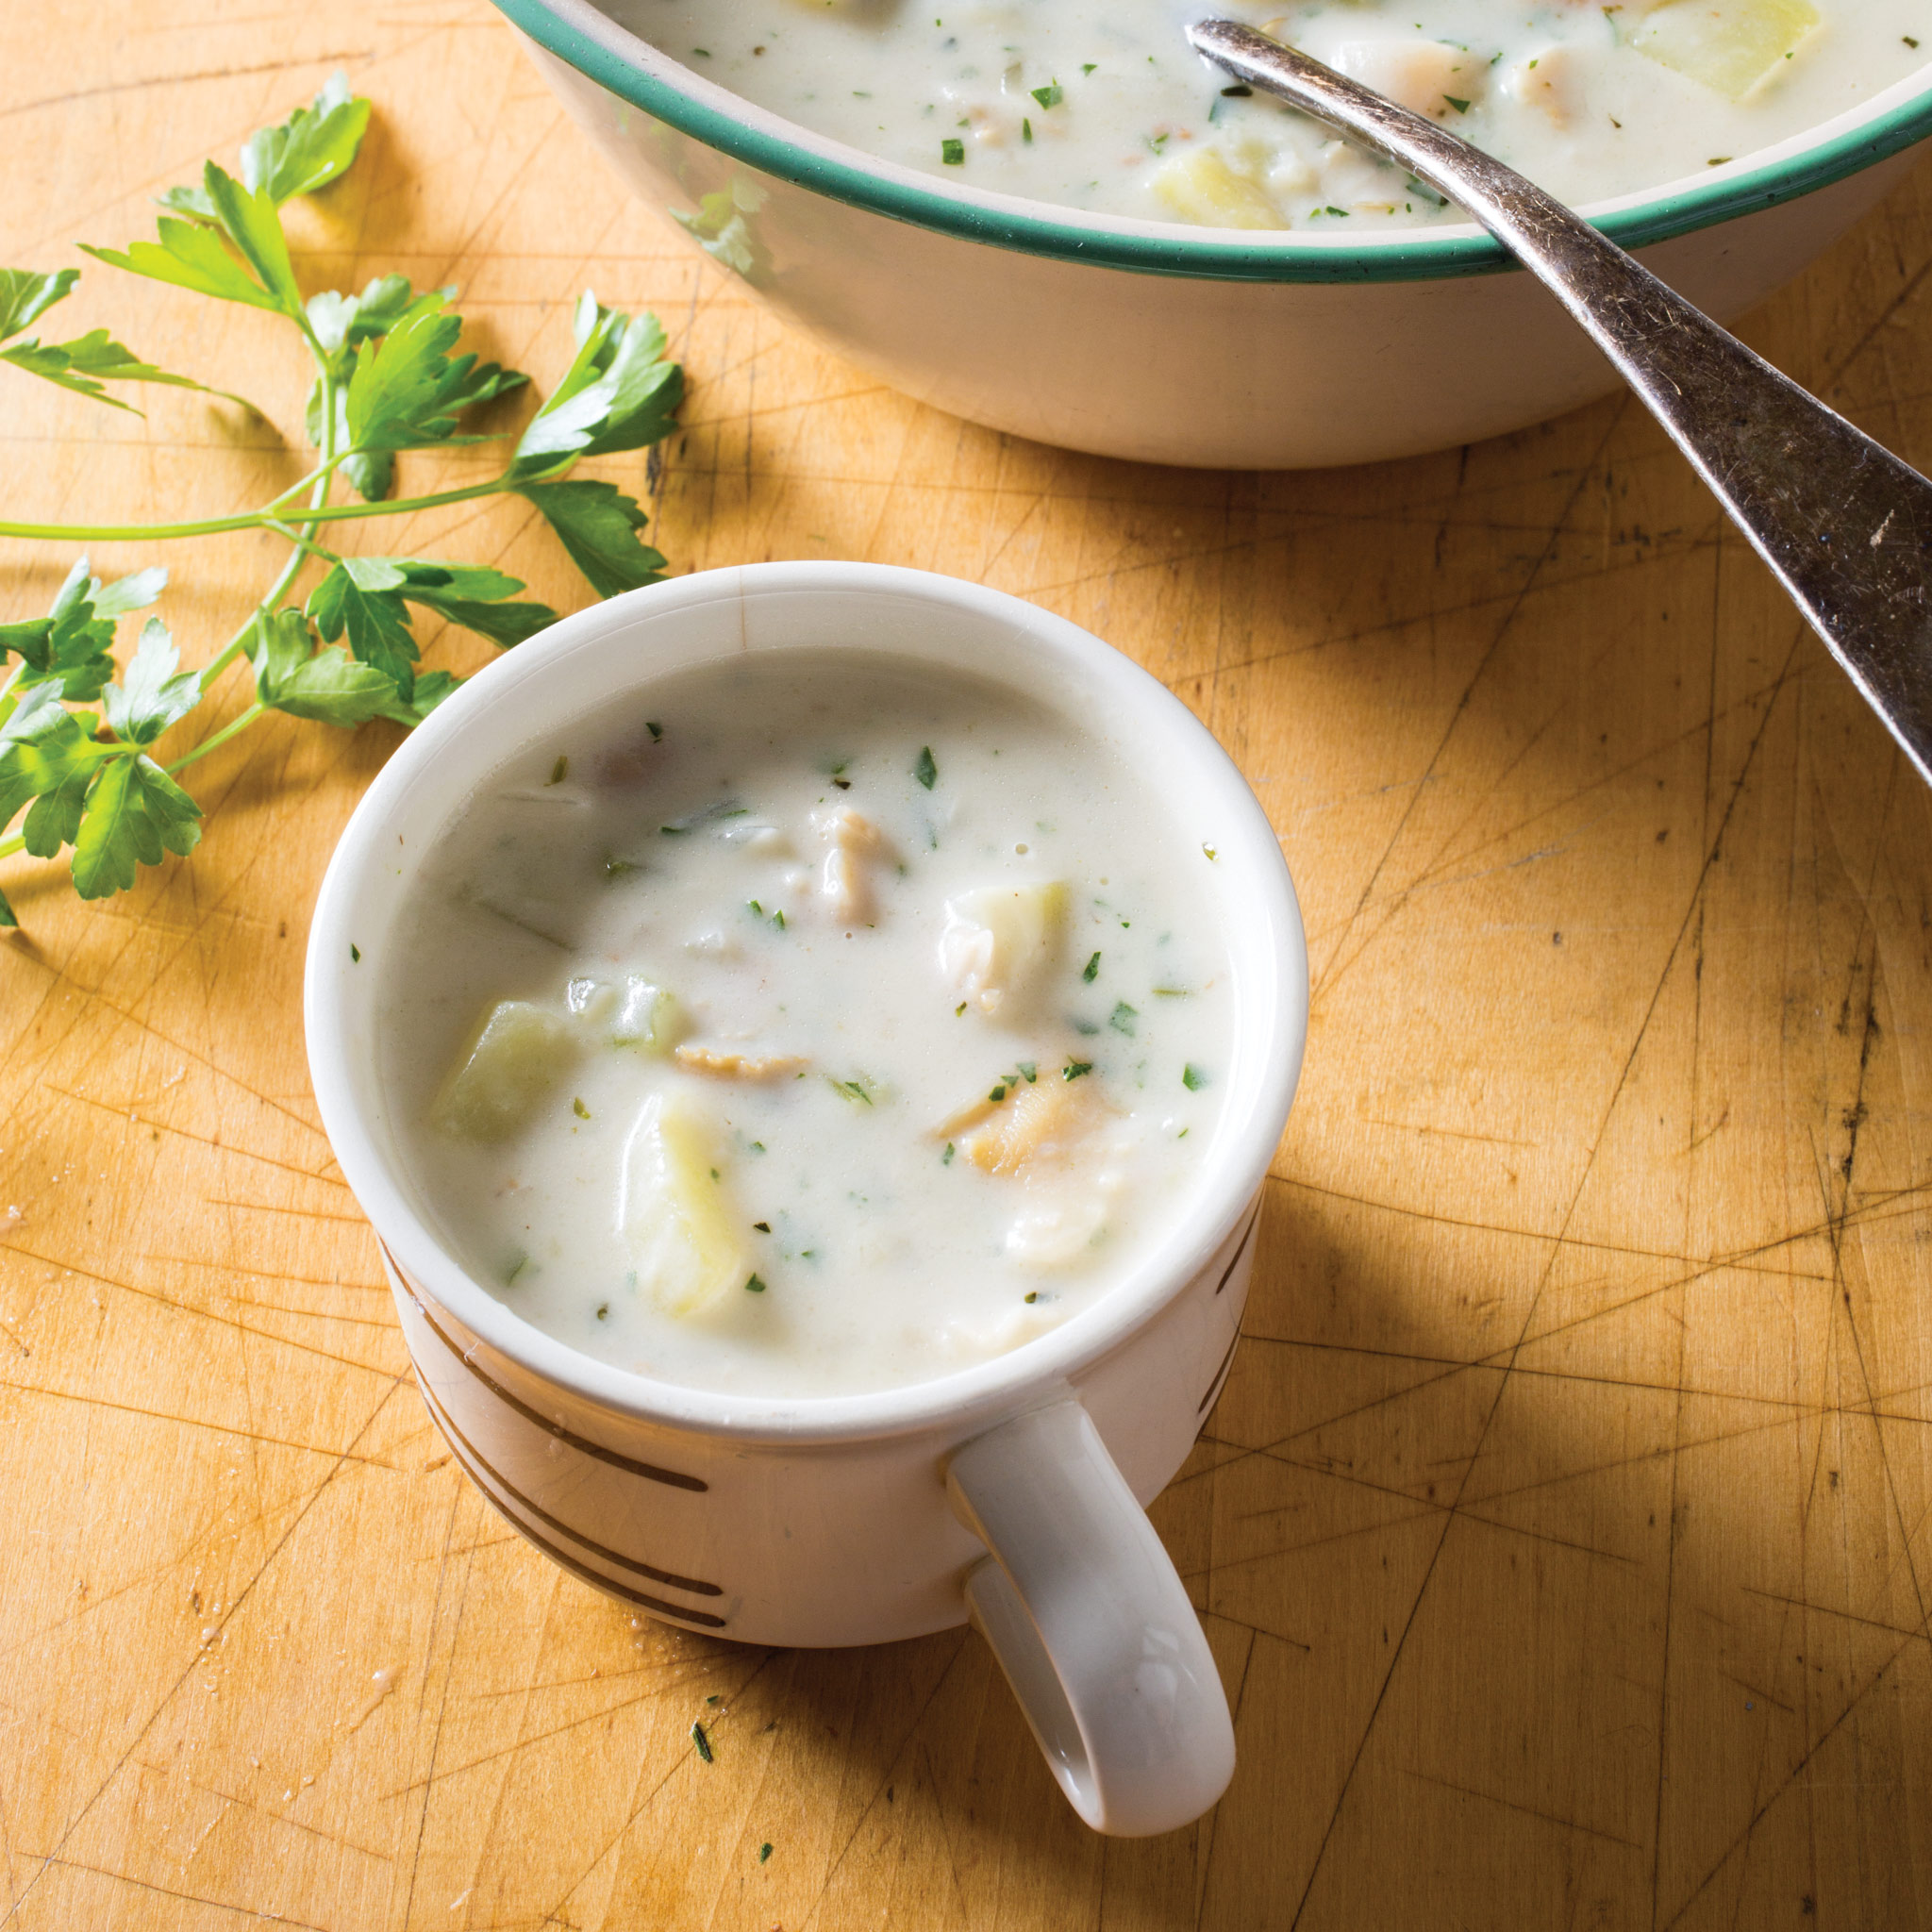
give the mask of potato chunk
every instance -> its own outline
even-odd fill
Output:
[[[1820,25],[1820,15],[1808,0],[1670,0],[1651,9],[1631,36],[1631,44],[1638,52],[1732,99],[1740,99],[1773,75]]]
[[[1201,225],[1242,229],[1278,229],[1290,225],[1262,182],[1254,174],[1236,168],[1219,148],[1207,147],[1175,155],[1163,161],[1149,179],[1152,190],[1180,219]]]
[[[641,975],[633,974],[615,980],[587,975],[570,980],[565,1002],[572,1019],[593,1038],[610,1045],[658,1054],[668,1053],[686,1028],[675,999],[666,990]]]
[[[752,1273],[749,1257],[740,1240],[723,1175],[724,1159],[712,1124],[701,1108],[679,1096],[657,1094],[645,1102],[625,1145],[618,1228],[629,1256],[638,1290],[668,1315],[695,1315],[732,1289],[741,1289]]]
[[[441,1090],[432,1110],[433,1123],[446,1134],[481,1142],[502,1140],[520,1127],[555,1089],[572,1062],[575,1044],[569,1022],[546,1008],[522,1001],[504,1001],[492,1008]]]
[[[946,921],[939,943],[940,966],[948,982],[988,1015],[1023,1008],[1058,961],[1068,891],[1063,884],[1055,880],[1035,885],[979,888],[960,894],[945,903]]]

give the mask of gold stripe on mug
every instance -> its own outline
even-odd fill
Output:
[[[474,1467],[458,1440],[454,1426],[418,1381],[431,1417],[438,1424],[454,1455],[481,1495],[496,1513],[538,1550],[566,1571],[589,1584],[654,1615],[714,1630],[725,1629],[727,1619],[711,1613],[679,1606],[634,1590],[624,1583],[580,1562],[522,1520],[502,1499],[492,1493],[479,1470]]]
[[[509,1407],[541,1428],[583,1454],[645,1478],[690,1491],[706,1492],[709,1485],[700,1478],[636,1460],[580,1436],[529,1406],[483,1370],[443,1332],[410,1279],[384,1244],[383,1251],[427,1326],[456,1360]]]
[[[721,1586],[658,1569],[601,1543],[548,1511],[502,1474],[469,1440],[443,1407],[419,1378],[419,1391],[440,1424],[452,1447],[478,1468],[522,1508],[592,1554],[658,1583],[704,1595],[720,1596],[725,1593]]]

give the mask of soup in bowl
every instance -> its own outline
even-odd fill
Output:
[[[1061,620],[979,587],[879,566],[804,563],[708,573],[649,588],[564,621],[473,679],[397,752],[357,811],[325,878],[310,939],[306,1013],[316,1095],[346,1178],[377,1231],[425,1401],[466,1472],[520,1531],[572,1573],[666,1623],[756,1642],[845,1645],[912,1636],[974,1618],[996,1648],[1058,1778],[1091,1824],[1124,1834],[1170,1829],[1211,1804],[1233,1770],[1233,1731],[1189,1599],[1141,1509],[1184,1460],[1233,1362],[1263,1185],[1297,1077],[1307,1010],[1306,952],[1280,848],[1250,790],[1189,710],[1130,661]]]
[[[949,8],[654,0],[500,0],[547,80],[632,192],[818,340],[920,400],[1020,436],[1130,459],[1236,468],[1305,467],[1372,460],[1453,445],[1542,420],[1613,389],[1614,374],[1548,296],[1473,225],[1268,101],[1235,95],[1181,43],[1184,21],[1219,10],[1159,0]],[[1877,202],[1932,126],[1932,78],[1903,0],[1654,0],[1613,8],[1453,0],[1398,8],[1392,0],[1273,1],[1225,9],[1292,38],[1540,175],[1702,308],[1728,322],[1792,277]]]

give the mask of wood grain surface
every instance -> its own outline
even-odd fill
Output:
[[[1220,735],[1268,806],[1304,895],[1316,980],[1307,1077],[1270,1189],[1245,1343],[1198,1450],[1154,1513],[1200,1605],[1238,1713],[1241,1770],[1215,1815],[1160,1841],[1103,1843],[1061,1805],[982,1643],[963,1630],[873,1653],[763,1653],[638,1623],[518,1541],[453,1467],[413,1389],[370,1235],[320,1133],[303,1061],[298,996],[306,923],[332,841],[395,735],[270,721],[193,769],[209,824],[201,850],[92,908],[27,858],[0,870],[26,929],[0,944],[0,1924],[25,1927],[736,1928],[1589,1928],[1906,1927],[1932,1922],[1932,820],[1927,794],[1638,408],[1618,399],[1507,441],[1362,472],[1256,476],[1146,471],[1025,445],[913,406],[796,339],[658,219],[625,204],[482,0],[340,0],[306,7],[74,0],[0,17],[1,261],[49,269],[150,231],[150,197],[345,69],[377,115],[356,174],[291,221],[306,286],[357,285],[381,269],[461,284],[476,346],[554,378],[578,289],[661,314],[692,383],[683,431],[648,479],[641,458],[598,469],[654,499],[655,538],[678,569],[802,555],[909,563],[998,585],[1092,627],[1164,678]],[[175,517],[251,508],[301,472],[276,427],[172,391],[119,415],[0,369],[6,513],[45,519]],[[1755,343],[1922,466],[1932,462],[1932,172],[1925,170],[1747,329]],[[66,318],[260,399],[293,438],[303,386],[272,321],[90,266]],[[521,508],[483,504],[367,533],[371,547],[499,560],[561,607],[585,593]],[[215,650],[279,560],[268,538],[181,545],[163,608],[197,662]],[[73,549],[0,545],[0,618],[42,610]],[[487,451],[412,459],[422,488],[486,475]],[[430,659],[469,669],[488,647],[443,638]],[[118,572],[156,553],[107,545],[95,563]]]

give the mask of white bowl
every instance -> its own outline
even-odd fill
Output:
[[[919,400],[1013,434],[1099,454],[1172,464],[1248,469],[1344,465],[1451,446],[1534,424],[1612,391],[1616,376],[1553,301],[1474,226],[1345,235],[1215,230],[1099,216],[968,188],[877,158],[799,127],[687,70],[579,0],[495,0],[525,36],[542,75],[626,183],[786,315],[841,355]],[[1872,207],[1909,164],[1909,149],[1932,131],[1932,68],[1817,128],[1696,177],[1585,210],[1700,308],[1728,322],[1799,272]]]

